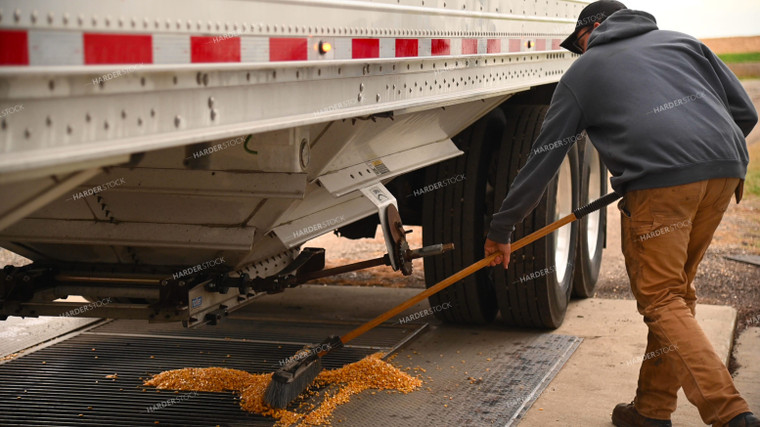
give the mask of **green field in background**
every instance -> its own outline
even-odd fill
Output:
[[[756,52],[752,53],[740,53],[724,54],[718,55],[721,60],[726,63],[735,63],[756,62],[760,62],[760,52]]]

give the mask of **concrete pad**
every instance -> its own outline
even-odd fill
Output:
[[[240,311],[255,311],[259,317],[264,316],[281,317],[283,313],[290,313],[294,314],[307,313],[309,317],[319,320],[340,321],[369,320],[420,293],[421,289],[374,287],[335,286],[327,285],[303,285],[278,294],[263,296],[248,307]],[[430,307],[426,299],[399,315],[399,320],[407,315],[421,311]],[[429,322],[433,317],[422,319]],[[240,317],[236,312],[233,316]]]
[[[95,318],[57,317],[23,318],[10,317],[8,319],[0,323],[0,359],[6,356],[13,354],[30,347],[65,334],[99,320]]]
[[[640,361],[645,350],[647,330],[633,300],[612,300],[588,299],[571,302],[564,324],[553,333],[581,336],[585,340],[562,370],[528,412],[520,426],[570,425],[575,426],[611,426],[611,412],[616,404],[633,400],[636,388]],[[697,305],[697,318],[722,360],[727,361],[736,320],[736,312],[732,307],[703,305]],[[696,408],[687,401],[681,390],[677,409],[672,418],[674,425],[693,426],[704,425]]]
[[[0,321],[0,362],[5,356],[9,356],[22,350],[68,333],[100,320],[96,318],[89,318],[73,316],[59,316],[57,317],[47,317],[31,318],[10,317],[4,321]],[[84,298],[77,296],[69,296],[68,298],[60,299],[56,301],[78,302],[87,303]]]
[[[734,352],[734,356],[737,362],[740,366],[735,376],[734,380],[736,386],[755,414],[760,414],[760,327],[749,327],[738,336]]]

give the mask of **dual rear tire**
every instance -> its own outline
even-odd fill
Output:
[[[454,138],[454,142],[466,154],[427,169],[425,183],[433,183],[462,174],[466,178],[456,185],[450,185],[425,195],[423,203],[423,241],[425,245],[453,242],[457,249],[444,255],[425,259],[425,278],[428,287],[484,257],[483,247],[493,212],[499,209],[512,181],[528,159],[533,143],[539,134],[547,106],[526,105],[522,106],[505,106],[493,111]],[[512,253],[509,269],[495,268],[484,269],[429,298],[432,308],[449,302],[450,308],[434,312],[444,322],[463,324],[483,324],[492,321],[499,311],[505,325],[541,328],[556,328],[562,324],[571,293],[584,297],[592,295],[601,259],[604,219],[600,217],[593,219],[589,218],[584,224],[575,222],[530,245]],[[569,214],[603,189],[599,182],[593,185],[594,191],[589,194],[588,184],[591,180],[606,181],[606,172],[586,165],[587,157],[594,156],[583,144],[574,144],[557,174],[550,183],[538,206],[522,223],[518,224],[512,238],[513,242]]]

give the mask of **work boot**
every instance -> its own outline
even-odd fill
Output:
[[[725,426],[729,427],[760,427],[760,421],[752,412],[748,412],[736,416]]]
[[[647,418],[638,413],[634,406],[633,402],[628,404],[622,403],[615,406],[612,415],[612,423],[618,427],[672,427],[672,424],[670,420],[662,420]]]

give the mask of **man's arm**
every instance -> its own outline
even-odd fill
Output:
[[[735,75],[722,60],[715,55],[708,47],[703,45],[703,52],[720,80],[727,98],[729,111],[735,122],[741,129],[746,138],[758,122],[758,114],[754,107],[753,102],[738,79]]]
[[[583,115],[573,94],[561,81],[553,96],[551,104],[543,124],[541,132],[533,146],[526,164],[519,172],[511,186],[499,212],[494,214],[491,223],[485,250],[487,256],[495,252],[505,252],[515,225],[520,222],[538,205],[549,183],[557,173],[565,157],[572,146],[580,137],[586,126]],[[509,260],[508,255],[504,260],[498,259],[491,265],[502,264],[507,267]]]

